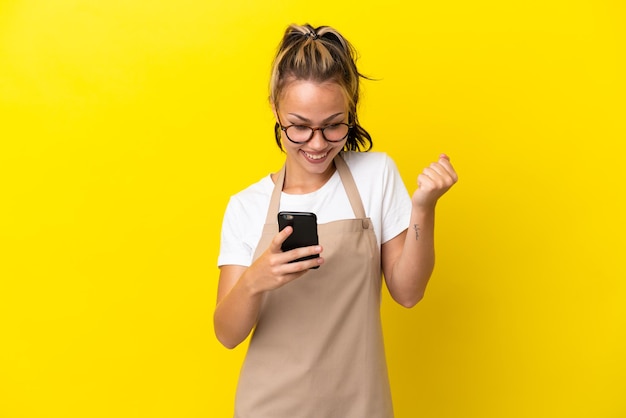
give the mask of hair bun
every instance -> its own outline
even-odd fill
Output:
[[[317,40],[319,37],[317,33],[312,29],[309,28],[309,29],[304,35],[307,37],[312,39],[313,40]]]

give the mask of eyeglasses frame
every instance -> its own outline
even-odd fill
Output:
[[[350,133],[350,131],[354,126],[354,125],[342,122],[338,123],[334,123],[323,127],[319,127],[315,128],[305,125],[294,124],[287,126],[283,126],[283,125],[278,114],[278,109],[276,109],[276,114],[280,130],[284,132],[288,140],[293,143],[301,145],[307,143],[312,140],[314,136],[316,131],[321,131],[323,139],[330,143],[338,143],[346,139]],[[311,134],[309,138],[305,141],[295,141],[291,139],[287,133],[287,129],[294,126],[305,127],[311,129]],[[324,129],[338,125],[346,125],[348,128],[346,135],[342,138],[338,140],[329,140],[324,133]]]

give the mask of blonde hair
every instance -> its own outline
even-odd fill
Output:
[[[290,80],[307,80],[319,82],[331,81],[337,83],[344,91],[348,103],[349,123],[354,126],[350,131],[344,149],[349,150],[360,151],[362,146],[366,152],[373,147],[371,135],[358,124],[357,110],[360,88],[359,84],[360,78],[368,78],[359,73],[356,66],[356,51],[348,41],[336,30],[328,26],[322,26],[315,28],[308,24],[300,25],[291,24],[286,30],[273,62],[270,83],[270,100],[277,108],[283,90]],[[281,131],[278,121],[275,126],[275,135],[278,146],[282,149],[280,138]]]

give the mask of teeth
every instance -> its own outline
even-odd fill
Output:
[[[303,151],[303,152],[307,157],[313,160],[319,160],[327,156],[327,153],[322,154],[318,155],[313,155]]]

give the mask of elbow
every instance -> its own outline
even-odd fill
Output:
[[[231,338],[227,338],[227,337],[220,334],[216,329],[215,333],[217,340],[226,348],[230,350],[231,350],[235,348],[239,345],[240,341],[237,341]]]
[[[236,348],[239,344],[237,343],[231,343],[220,340],[221,344],[226,348],[230,350],[232,350]]]
[[[227,349],[231,350],[237,347],[244,339],[239,339],[231,333],[229,333],[227,327],[224,326],[224,324],[220,324],[216,314],[214,317],[214,333],[218,341]]]
[[[425,293],[421,292],[408,296],[410,297],[399,298],[395,299],[397,303],[398,303],[402,306],[408,309],[412,308],[418,304],[423,298]]]

